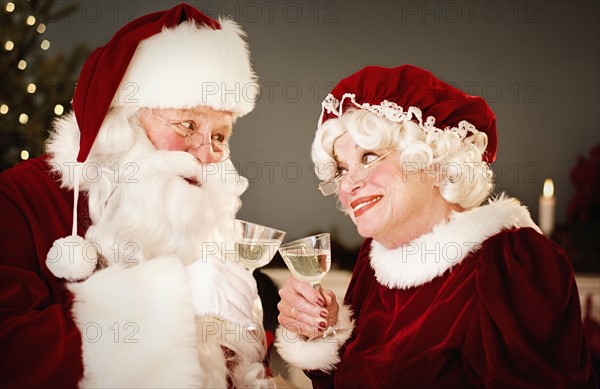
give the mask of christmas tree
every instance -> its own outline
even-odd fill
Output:
[[[70,105],[79,69],[89,52],[85,45],[80,45],[74,48],[68,53],[59,53],[49,56],[47,51],[51,43],[43,37],[49,23],[55,22],[69,16],[79,7],[77,3],[70,2],[66,3],[52,0],[15,0],[8,2],[1,2],[0,45],[1,58],[0,65],[0,170],[7,169],[22,160],[43,154],[43,146],[53,119],[70,110]]]

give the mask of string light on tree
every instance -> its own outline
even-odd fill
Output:
[[[29,157],[29,152],[26,150],[22,150],[21,153],[21,159],[23,160],[27,160]]]
[[[63,114],[64,112],[64,108],[61,104],[58,104],[54,107],[54,111],[55,115],[59,116]]]
[[[0,5],[0,58],[0,69],[0,99],[0,136],[4,141],[0,142],[0,172],[22,161],[21,152],[27,151],[29,158],[43,154],[44,143],[53,120],[67,113],[79,67],[89,55],[89,51],[84,44],[79,44],[67,52],[55,53],[54,41],[46,34],[50,31],[49,21],[68,20],[84,2],[47,0],[1,0]]]

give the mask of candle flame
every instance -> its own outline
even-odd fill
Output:
[[[553,196],[554,194],[554,187],[552,179],[549,179],[549,178],[545,180],[543,188],[543,195],[545,198],[549,198]]]

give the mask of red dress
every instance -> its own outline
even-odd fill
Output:
[[[539,233],[524,208],[502,200],[465,213],[430,234],[400,249],[388,250],[368,238],[362,246],[344,301],[352,310],[355,323],[351,336],[340,349],[340,361],[329,374],[314,370],[308,373],[315,387],[364,388],[454,388],[483,387],[596,388],[596,383],[583,330],[577,289],[569,260],[559,247]],[[508,229],[504,220],[521,219]],[[484,226],[477,225],[483,220]]]

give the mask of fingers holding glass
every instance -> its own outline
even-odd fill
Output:
[[[311,338],[321,335],[327,326],[327,319],[330,313],[325,309],[305,299],[302,295],[298,293],[287,283],[280,291],[281,300],[277,306],[279,313],[278,321],[284,327],[291,331],[296,332]]]
[[[321,336],[327,327],[327,321],[322,318],[312,316],[293,307],[287,310],[281,308],[278,320],[282,326],[291,331],[312,338]]]

